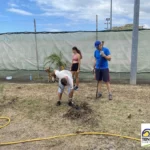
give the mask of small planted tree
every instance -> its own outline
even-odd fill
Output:
[[[46,64],[50,63],[52,66],[53,64],[55,68],[59,68],[59,70],[64,70],[66,66],[67,63],[66,62],[64,59],[63,55],[61,52],[58,54],[54,53],[49,56],[45,58],[45,61],[44,66],[46,66]]]

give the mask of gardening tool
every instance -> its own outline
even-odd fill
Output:
[[[98,89],[99,81],[97,81],[97,85],[96,94],[96,100],[98,97]]]

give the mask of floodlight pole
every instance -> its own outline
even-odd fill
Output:
[[[112,0],[110,0],[110,30],[112,30]]]
[[[106,23],[104,24],[107,24],[107,29],[106,27],[107,31],[109,29],[108,26],[110,24],[109,20],[110,22],[110,18],[106,18]]]
[[[140,0],[134,0],[134,19],[133,26],[132,41],[132,46],[131,59],[131,63],[130,78],[130,84],[135,85],[136,85],[137,68],[137,64],[138,50],[138,39],[139,23],[139,18],[140,4]]]

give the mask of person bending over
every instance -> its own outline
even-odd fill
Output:
[[[58,86],[59,86],[58,89],[58,100],[56,105],[59,106],[61,105],[62,94],[63,94],[65,87],[68,87],[68,96],[69,94],[68,104],[69,106],[73,106],[73,100],[72,102],[73,94],[73,82],[72,73],[70,71],[66,70],[58,71],[59,70],[54,70],[54,74],[53,75],[56,79],[56,76],[59,80],[58,83],[59,81]]]

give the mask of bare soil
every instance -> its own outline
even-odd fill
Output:
[[[10,125],[4,128],[0,129],[0,143],[14,141],[47,137],[64,134],[87,132],[105,132],[140,138],[141,127],[141,123],[150,123],[150,85],[141,85],[133,86],[125,84],[124,85],[112,84],[113,101],[108,101],[108,94],[105,85],[103,85],[102,92],[103,96],[99,99],[95,99],[96,83],[81,83],[79,90],[74,92],[74,101],[79,107],[79,109],[70,108],[67,103],[68,99],[66,95],[63,95],[62,104],[61,106],[56,106],[57,98],[57,84],[22,84],[4,83],[0,85],[0,117],[5,116],[10,117],[11,121]],[[98,135],[80,135],[76,136],[36,142],[13,145],[5,146],[1,146],[0,150],[142,150],[140,142],[114,137]],[[4,124],[5,120],[0,120],[0,125]]]

